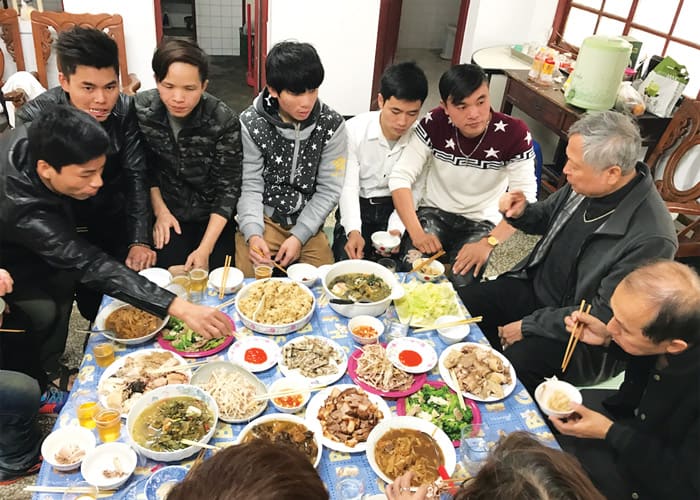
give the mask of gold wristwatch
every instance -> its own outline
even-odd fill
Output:
[[[487,239],[487,243],[493,248],[494,248],[500,244],[500,242],[497,238],[492,235],[488,235]]]

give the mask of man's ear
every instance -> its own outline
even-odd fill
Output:
[[[209,81],[207,78],[202,84],[202,91],[205,92],[208,86]]]
[[[45,180],[51,180],[52,174],[57,171],[48,163],[44,160],[38,160],[36,165],[37,173],[39,177]]]
[[[681,339],[672,339],[666,349],[667,353],[672,354],[679,354],[684,351],[688,349],[688,343]]]
[[[447,107],[446,102],[441,99],[439,103],[440,107],[444,110],[446,111]]]
[[[63,72],[59,72],[58,75],[58,79],[59,83],[64,91],[68,92],[69,90],[69,77],[64,74]]]
[[[617,184],[622,176],[622,171],[621,167],[617,165],[613,165],[607,169],[606,168],[607,180],[608,185],[613,185]]]
[[[279,97],[279,93],[274,89],[270,86],[268,85],[266,86],[267,88],[269,93],[273,98],[277,98]]]
[[[381,109],[383,107],[384,103],[385,102],[382,94],[378,92],[377,97],[377,101],[378,107]]]

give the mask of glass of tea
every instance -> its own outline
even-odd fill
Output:
[[[271,265],[265,264],[258,264],[254,265],[254,269],[255,279],[266,279],[271,277],[273,269]]]
[[[104,442],[116,441],[120,437],[121,429],[121,415],[118,410],[110,409],[102,409],[93,416],[100,439]]]
[[[85,397],[79,397],[76,401],[76,413],[80,426],[90,429],[93,429],[97,426],[94,420],[94,416],[100,408],[97,402]]]
[[[115,360],[114,349],[113,345],[110,343],[101,343],[93,346],[93,354],[95,358],[97,365],[104,368],[110,365]]]
[[[200,303],[204,300],[205,292],[207,288],[208,278],[208,270],[201,268],[194,268],[189,273],[189,281],[190,279],[189,287],[190,301],[196,303]]]

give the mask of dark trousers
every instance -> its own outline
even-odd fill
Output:
[[[48,377],[41,365],[39,356],[43,341],[33,329],[32,322],[22,309],[16,307],[14,303],[10,303],[10,312],[3,315],[2,320],[2,327],[9,329],[21,329],[26,331],[20,334],[10,333],[0,333],[0,369],[23,373],[37,380],[42,392],[46,389],[48,382]]]
[[[180,222],[181,234],[177,234],[171,229],[169,243],[160,250],[157,250],[157,259],[156,263],[158,267],[167,268],[174,265],[184,265],[190,253],[198,247],[206,230],[208,224],[208,220],[197,222]],[[229,221],[224,228],[214,247],[209,259],[209,269],[214,269],[224,265],[226,255],[235,255],[235,223]]]
[[[464,244],[478,241],[489,234],[495,225],[488,221],[476,221],[432,207],[422,207],[417,210],[416,214],[425,232],[435,234],[440,241],[447,254],[438,260],[444,263],[453,264],[459,252]],[[410,237],[406,232],[403,239],[400,253],[402,261],[400,270],[411,271],[412,263],[420,253],[412,244]],[[480,281],[486,266],[484,264],[478,276],[474,277],[472,269],[463,275],[454,274],[450,272],[448,276],[453,285],[458,289]]]
[[[374,232],[386,230],[389,217],[394,210],[394,206],[391,197],[382,197],[369,199],[359,198],[362,224],[361,233],[365,241],[364,252],[364,259],[375,261],[383,257],[372,247],[371,236]],[[341,216],[339,208],[335,213],[336,219],[332,249],[336,261],[346,260],[349,258],[344,248],[347,241],[346,233],[344,227],[340,224]]]
[[[577,385],[588,385],[602,381],[620,372],[624,367],[623,363],[608,357],[604,348],[578,343],[566,372],[562,374],[561,365],[568,339],[568,335],[562,323],[561,328],[562,334],[561,339],[541,336],[533,332],[506,348],[504,354],[512,363],[518,377],[531,394],[544,379],[553,375]],[[472,316],[483,316],[483,321],[479,325],[493,347],[498,350],[502,350],[497,328],[521,319],[537,310],[546,306],[537,300],[530,280],[504,276],[493,280],[458,289],[459,295]]]

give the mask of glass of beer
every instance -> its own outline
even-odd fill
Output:
[[[118,410],[110,409],[102,409],[94,415],[94,419],[100,439],[104,442],[116,441],[120,437],[121,429],[121,415]]]
[[[93,429],[97,426],[94,420],[94,416],[99,409],[98,403],[95,401],[85,397],[77,398],[76,405],[76,413],[80,426],[90,429]]]
[[[189,273],[189,278],[190,282],[189,291],[191,302],[200,303],[204,300],[205,292],[207,287],[208,277],[208,270],[201,268],[194,268]]]
[[[271,277],[273,269],[271,265],[267,264],[255,264],[254,269],[255,279],[266,279]]]
[[[114,349],[113,345],[110,343],[101,343],[93,346],[93,354],[95,358],[97,365],[104,368],[110,365],[115,360]]]

